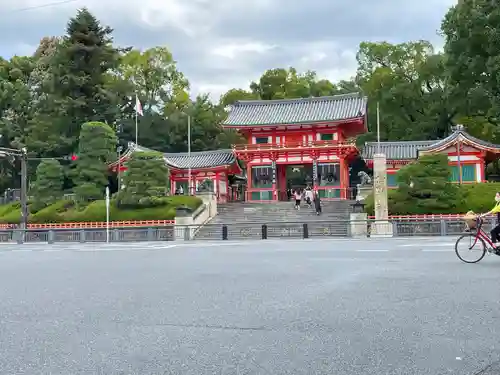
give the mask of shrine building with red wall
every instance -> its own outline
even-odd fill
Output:
[[[198,191],[198,187],[203,183],[208,181],[211,188],[217,195],[219,201],[224,202],[231,199],[232,192],[230,188],[229,179],[230,175],[237,175],[241,174],[242,170],[232,150],[220,150],[196,152],[186,153],[164,153],[163,156],[166,164],[169,169],[170,181],[170,192],[173,193],[181,187],[185,195],[190,191],[193,195]],[[109,165],[110,171],[117,173],[119,169],[121,173],[125,174],[127,169],[126,164],[133,152],[149,152],[154,151],[131,143],[129,143],[127,150],[117,161]],[[191,176],[191,188],[188,190],[189,182],[188,184],[189,176]]]
[[[500,145],[493,144],[482,140],[472,136],[466,132],[463,126],[457,125],[453,131],[449,136],[442,140],[387,142],[380,142],[380,152],[386,155],[387,161],[387,183],[390,188],[397,188],[396,174],[399,169],[415,160],[422,155],[436,153],[446,154],[452,171],[450,181],[458,183],[480,183],[486,181],[485,174],[485,168],[486,164],[499,158],[500,152]],[[377,151],[377,142],[369,142],[364,145],[362,152],[362,156],[371,169],[373,166],[373,156]]]

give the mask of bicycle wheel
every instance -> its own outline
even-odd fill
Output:
[[[466,263],[476,263],[480,261],[485,255],[487,250],[486,245],[483,239],[478,238],[476,242],[475,234],[464,234],[457,239],[455,246],[455,252],[459,259]]]

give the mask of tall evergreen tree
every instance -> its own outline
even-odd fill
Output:
[[[118,110],[116,95],[108,87],[108,74],[118,67],[120,59],[120,51],[112,46],[112,29],[103,25],[84,7],[68,23],[65,37],[51,60],[50,69],[50,77],[44,84],[48,95],[39,117],[37,127],[44,128],[40,122],[50,123],[51,132],[43,132],[42,136],[48,133],[57,134],[61,137],[56,154],[69,154],[76,149],[81,124],[92,121],[101,121],[110,124],[114,123]]]

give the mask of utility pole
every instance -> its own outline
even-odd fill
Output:
[[[21,238],[24,243],[25,231],[27,228],[29,212],[28,208],[27,189],[28,191],[27,164],[28,159],[26,146],[21,149],[15,149],[0,147],[0,157],[5,157],[14,158],[14,160],[20,159],[21,175],[21,189],[20,193],[21,207],[21,213],[20,228],[22,231],[22,236]]]
[[[377,108],[376,112],[377,118],[377,154],[380,154],[381,151],[380,146],[380,109],[379,102],[377,102]]]

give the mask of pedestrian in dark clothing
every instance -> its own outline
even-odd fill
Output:
[[[314,196],[314,203],[317,216],[318,215],[320,215],[322,211],[320,198],[318,193],[319,192],[315,191]]]

